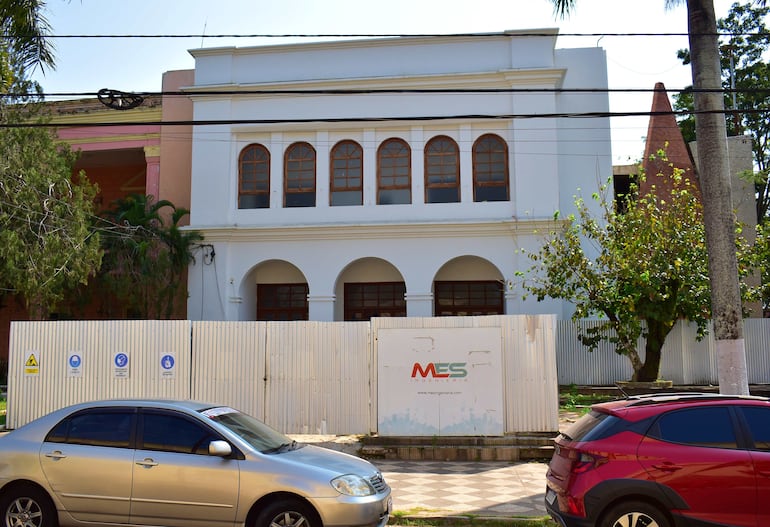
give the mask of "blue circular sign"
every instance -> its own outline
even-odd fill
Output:
[[[74,354],[70,356],[69,360],[69,364],[72,368],[76,368],[80,366],[81,364],[81,358],[78,354]]]
[[[174,357],[170,355],[164,355],[161,359],[161,365],[163,369],[168,370],[172,369],[174,366],[175,360],[174,362]]]
[[[119,353],[115,355],[114,361],[116,366],[122,368],[127,366],[128,362],[128,356],[124,353]]]

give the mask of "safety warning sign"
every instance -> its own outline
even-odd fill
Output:
[[[24,366],[24,372],[25,376],[38,375],[39,373],[39,361],[34,352],[30,352]]]

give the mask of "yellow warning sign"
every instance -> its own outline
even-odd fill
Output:
[[[25,363],[25,375],[35,375],[39,374],[39,363],[34,353],[31,353]]]

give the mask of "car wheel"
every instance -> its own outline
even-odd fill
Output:
[[[255,527],[321,527],[320,521],[316,521],[317,516],[311,507],[298,500],[286,499],[282,499],[265,507],[257,518]]]
[[[8,490],[0,499],[0,510],[2,514],[2,525],[8,527],[54,527],[58,524],[55,507],[48,496],[41,490],[35,487],[25,485]]]
[[[658,508],[647,503],[638,501],[631,501],[618,504],[609,509],[603,516],[600,527],[672,527],[666,515]]]

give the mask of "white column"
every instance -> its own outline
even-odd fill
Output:
[[[424,131],[422,126],[416,126],[411,129],[410,145],[412,157],[411,156],[412,178],[412,205],[425,203],[424,177]]]
[[[279,132],[271,133],[269,149],[270,153],[270,197],[269,208],[283,208],[284,202],[284,186],[283,181],[284,173],[284,156],[285,146],[283,142],[283,134]]]
[[[363,205],[376,205],[377,189],[377,162],[376,157],[378,145],[376,141],[375,129],[366,129],[363,133]]]
[[[425,293],[411,293],[407,292],[405,296],[407,308],[407,317],[433,317],[433,294],[429,292]]]
[[[460,175],[460,201],[464,203],[469,203],[473,202],[473,184],[472,161],[472,130],[469,124],[460,125],[459,132],[459,140],[458,144],[460,157],[459,161]]]
[[[309,313],[309,320],[314,321],[334,321],[334,309],[335,295],[308,295]]]
[[[328,131],[322,130],[316,131],[316,140],[314,146],[316,150],[316,209],[330,208],[330,193],[329,152],[330,148]]]

